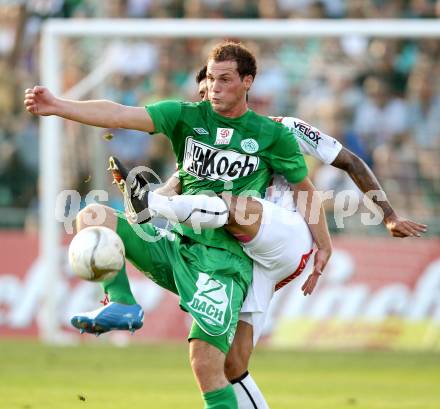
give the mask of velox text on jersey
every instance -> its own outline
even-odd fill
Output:
[[[289,125],[289,129],[298,137],[302,139],[312,145],[316,148],[319,142],[322,138],[319,131],[315,128],[312,127],[308,124],[304,122],[296,121],[294,123],[294,127],[290,126]]]
[[[200,179],[219,180],[228,181],[247,176],[257,170],[259,162],[259,158],[255,156],[242,154],[234,151],[218,149],[200,142],[188,137],[185,144],[185,152],[183,164],[183,169],[188,173]]]

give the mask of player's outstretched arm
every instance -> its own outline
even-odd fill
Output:
[[[314,265],[313,270],[302,287],[304,295],[308,295],[312,293],[316,285],[318,280],[330,258],[332,251],[332,244],[321,199],[318,192],[307,176],[303,181],[291,186],[294,195],[294,199],[298,210],[303,216],[308,225],[317,248],[314,258]]]
[[[35,115],[41,115],[43,116],[54,115],[88,125],[106,128],[118,128],[133,129],[146,132],[154,132],[154,125],[148,112],[142,107],[132,107],[123,105],[106,100],[78,101],[64,99],[54,96],[46,87],[36,86],[25,90],[24,105],[27,111]]]
[[[363,193],[371,191],[382,191],[384,200],[380,200],[375,196],[372,197],[373,202],[382,209],[384,216],[384,224],[392,236],[401,238],[408,237],[418,237],[427,230],[427,226],[398,216],[386,198],[385,193],[373,172],[363,160],[346,148],[342,149],[336,158],[332,163],[332,165],[347,172],[351,178]]]

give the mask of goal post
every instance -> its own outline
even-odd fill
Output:
[[[440,38],[440,21],[434,19],[412,20],[268,20],[241,20],[149,19],[86,19],[76,20],[52,19],[45,22],[42,28],[41,51],[41,84],[49,88],[55,95],[62,95],[61,85],[60,40],[64,38],[142,38],[147,39],[170,38],[220,38],[231,37],[243,39],[271,39],[317,37],[339,37],[349,35],[388,38]],[[60,189],[61,143],[62,123],[60,119],[55,117],[42,117],[40,124],[40,221],[39,254],[45,276],[45,294],[38,320],[41,340],[48,342],[58,342],[60,332],[56,317],[56,289],[59,279],[61,259],[60,255],[61,231],[60,225],[55,218],[55,202]],[[88,91],[87,87],[82,87],[84,94]],[[76,93],[78,99],[84,95]]]

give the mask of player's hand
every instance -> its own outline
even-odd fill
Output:
[[[314,290],[317,284],[318,280],[322,273],[330,258],[331,254],[331,249],[318,249],[315,255],[314,260],[314,265],[313,270],[301,288],[305,296],[311,294]]]
[[[400,217],[397,215],[390,215],[384,222],[387,229],[393,237],[405,238],[406,237],[419,237],[427,231],[427,225],[422,224]]]
[[[24,105],[26,110],[31,113],[35,115],[40,115],[44,116],[56,114],[56,104],[57,100],[51,92],[45,87],[40,86],[36,86],[25,90],[24,101]]]

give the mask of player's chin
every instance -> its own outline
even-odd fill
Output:
[[[226,104],[225,103],[218,100],[212,100],[211,102],[211,106],[218,112],[222,112],[227,110]]]

